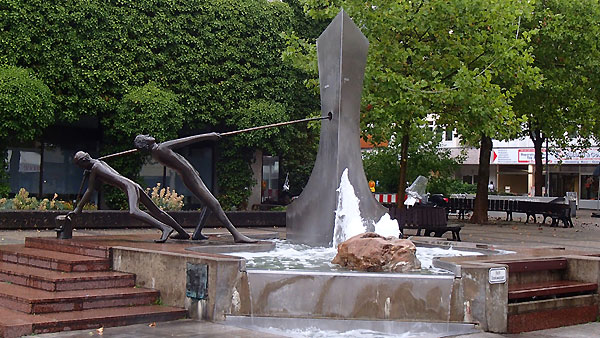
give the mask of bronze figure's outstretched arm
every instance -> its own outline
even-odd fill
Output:
[[[186,146],[197,142],[206,141],[211,141],[216,140],[220,138],[220,133],[211,132],[211,133],[200,134],[168,141],[160,143],[161,146],[166,147],[170,149],[174,149]]]
[[[88,186],[86,190],[81,199],[75,207],[73,211],[67,214],[68,218],[70,214],[77,214],[82,212],[84,206],[89,202],[94,191],[96,174],[94,173],[90,173],[89,176],[88,182]]]
[[[197,142],[217,139],[223,136],[235,135],[236,134],[276,127],[298,123],[303,122],[307,122],[326,119],[331,120],[333,115],[330,111],[327,116],[302,119],[266,125],[222,133],[208,133],[191,136],[169,141],[164,142],[161,144],[170,149],[174,149],[188,145]],[[137,152],[139,149],[143,148],[136,145],[136,148],[107,155],[98,158],[99,160],[103,160]]]

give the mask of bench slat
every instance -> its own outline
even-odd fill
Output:
[[[567,268],[567,259],[563,258],[553,258],[551,259],[542,259],[519,261],[513,261],[497,262],[500,264],[504,264],[508,265],[509,269],[509,273],[531,272],[535,271],[552,270],[562,270]]]
[[[534,297],[549,296],[585,292],[595,292],[597,289],[597,284],[595,283],[580,282],[576,281],[560,280],[562,281],[553,281],[533,283],[521,284],[511,286],[509,284],[508,297],[509,300],[529,298]]]

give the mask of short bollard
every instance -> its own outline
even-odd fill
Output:
[[[56,230],[58,239],[71,239],[72,237],[72,222],[71,218],[66,215],[60,215],[55,218]]]

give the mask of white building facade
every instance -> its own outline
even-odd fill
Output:
[[[598,208],[598,191],[599,183],[598,178],[592,175],[593,171],[600,163],[600,148],[595,145],[590,148],[578,151],[572,151],[550,147],[547,158],[549,166],[546,166],[546,149],[543,147],[543,164],[544,186],[548,185],[548,168],[549,174],[549,196],[565,196],[567,192],[576,192],[579,208],[594,209]],[[492,183],[497,191],[526,196],[534,194],[535,180],[534,176],[535,164],[533,142],[527,138],[508,141],[493,141],[493,148],[490,160],[490,176],[488,181]],[[450,150],[453,156],[458,156],[462,152],[466,153],[466,159],[455,174],[456,178],[468,183],[476,183],[477,179],[479,155],[479,149],[469,148],[465,149],[460,144],[459,137],[452,132],[445,132],[441,147]]]

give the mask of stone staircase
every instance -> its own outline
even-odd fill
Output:
[[[32,334],[116,326],[174,320],[186,317],[185,309],[157,305],[160,301],[160,291],[135,287],[135,274],[110,271],[110,249],[105,247],[79,246],[71,241],[27,238],[25,245],[8,245],[0,246],[0,337],[9,338]]]
[[[599,313],[599,299],[597,283],[578,280],[569,275],[567,258],[538,258],[529,260],[513,261],[506,261],[499,263],[508,265],[509,269],[508,300],[508,333],[518,333],[585,323],[597,320]]]

